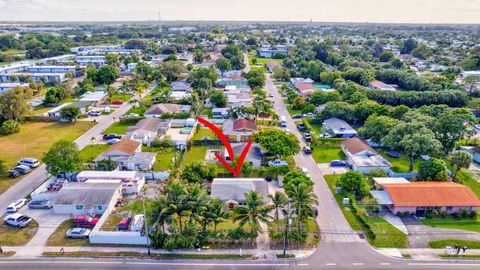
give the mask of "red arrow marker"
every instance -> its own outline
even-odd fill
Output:
[[[227,162],[225,160],[219,153],[213,153],[217,158],[229,171],[233,173],[234,176],[239,176],[243,162],[250,148],[252,141],[249,141],[246,146],[243,150],[237,162],[236,168],[234,168]],[[234,153],[230,143],[225,135],[222,131],[221,131],[214,125],[210,122],[198,116],[198,121],[213,131],[220,139],[223,143],[228,153],[232,160],[236,159],[235,158]]]

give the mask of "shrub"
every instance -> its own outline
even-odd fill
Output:
[[[17,133],[20,131],[20,123],[14,120],[8,120],[4,122],[0,128],[0,135],[8,135],[12,134]]]

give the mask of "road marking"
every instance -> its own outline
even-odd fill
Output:
[[[335,263],[327,263],[325,265],[330,266],[334,266],[337,264]]]
[[[167,265],[171,266],[175,265],[184,266],[246,266],[250,267],[251,266],[255,267],[262,266],[289,266],[289,264],[278,264],[258,263],[254,264],[248,263],[249,264],[233,263],[176,263],[172,262],[172,263],[167,262],[161,263],[163,262],[125,262],[125,264],[138,265]]]
[[[382,265],[391,265],[391,263],[379,263]]]
[[[310,264],[303,263],[301,263],[296,265],[300,266],[307,266]]]
[[[352,265],[357,266],[363,265],[365,263],[352,263]]]
[[[0,261],[0,264],[14,264],[25,263],[40,264],[49,264],[53,263],[60,264],[69,264],[73,263],[88,264],[123,264],[123,262],[109,261],[81,261],[77,260],[73,261],[50,261],[52,260],[46,261],[37,261],[21,260],[17,260],[15,261]]]
[[[470,263],[471,264],[463,263],[408,263],[408,265],[415,266],[480,266],[480,264],[476,264]]]

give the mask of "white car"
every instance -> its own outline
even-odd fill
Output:
[[[101,112],[99,111],[91,110],[93,111],[89,111],[88,114],[93,117],[100,116],[101,114]]]
[[[301,170],[303,174],[309,177],[310,175],[308,169],[304,167],[302,167]]]
[[[70,228],[66,233],[66,237],[69,238],[88,238],[88,237],[91,232],[91,230],[90,229],[82,228]]]
[[[6,208],[6,212],[9,213],[14,213],[18,211],[20,209],[26,204],[28,200],[26,199],[21,199],[17,201],[12,203]]]
[[[4,219],[5,224],[19,228],[23,228],[29,225],[32,221],[33,220],[29,217],[25,215],[19,213],[15,213],[7,216]]]
[[[277,159],[275,160],[268,161],[268,166],[288,166],[288,162],[284,160]]]
[[[39,160],[38,160],[34,158],[23,158],[19,160],[18,165],[22,165],[27,166],[31,168],[35,168],[39,166],[40,164]]]
[[[109,140],[106,142],[110,145],[116,144],[117,143],[121,141],[121,139],[115,138]]]
[[[123,117],[129,118],[138,117],[139,115],[135,113],[130,113],[128,114],[127,114]]]

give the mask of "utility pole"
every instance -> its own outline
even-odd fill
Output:
[[[142,198],[142,204],[143,208],[144,220],[145,233],[147,241],[147,248],[148,256],[152,255],[151,254],[150,246],[150,242],[148,232],[147,217],[145,207],[145,198]]]
[[[286,216],[286,223],[285,227],[284,242],[283,253],[283,257],[286,258],[286,252],[288,244],[288,232],[290,220],[290,200],[287,205]]]

